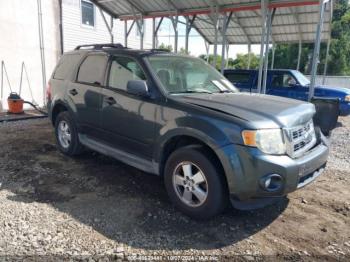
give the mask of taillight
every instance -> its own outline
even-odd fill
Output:
[[[48,83],[46,89],[46,101],[50,101],[51,99],[51,87],[50,83]]]

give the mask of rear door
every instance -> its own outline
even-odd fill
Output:
[[[104,53],[91,53],[84,58],[79,67],[77,72],[75,81],[68,86],[67,93],[70,102],[74,104],[71,108],[75,108],[78,121],[79,121],[80,131],[81,132],[93,137],[99,136],[100,120],[100,113],[102,105],[102,96],[101,91],[105,78],[105,74],[108,60],[108,56]]]
[[[110,59],[109,72],[106,87],[102,90],[103,101],[101,115],[101,124],[104,134],[103,138],[109,145],[140,157],[150,160],[152,156],[155,133],[155,119],[157,106],[156,102],[153,98],[134,95],[127,92],[127,84],[129,80],[142,80],[147,81],[145,73],[139,63],[133,58],[126,56],[117,55]]]

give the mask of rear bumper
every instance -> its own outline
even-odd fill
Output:
[[[272,198],[284,196],[289,193],[305,186],[313,181],[322,174],[326,164],[329,152],[328,143],[325,137],[322,137],[322,141],[318,146],[307,152],[307,154],[297,159],[293,159],[286,155],[280,156],[267,155],[255,148],[237,145],[229,145],[218,150],[218,155],[222,162],[226,176],[230,193],[231,199],[238,201],[247,201],[251,202],[254,199]],[[261,184],[261,179],[270,174],[278,174],[282,179],[282,186],[276,191],[272,192],[265,190]]]

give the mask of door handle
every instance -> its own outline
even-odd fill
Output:
[[[109,105],[111,105],[116,104],[116,100],[112,97],[108,97],[104,98],[104,101]]]
[[[74,96],[78,94],[77,90],[76,89],[72,89],[68,91],[70,92],[69,93]]]

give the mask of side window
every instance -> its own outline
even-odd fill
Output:
[[[295,85],[296,84],[296,80],[295,79],[292,75],[288,73],[283,73],[285,74],[276,74],[272,76],[272,87],[286,88],[290,88],[290,87]]]
[[[83,25],[94,27],[95,25],[95,19],[94,6],[90,1],[82,0],[81,3],[81,20]]]
[[[108,86],[113,88],[120,89],[126,91],[127,89],[127,84],[129,80],[146,80],[145,74],[140,66],[134,59],[126,57],[114,57],[111,63],[110,71],[109,76],[108,82]]]
[[[102,84],[104,79],[105,70],[107,62],[108,59],[106,55],[89,55],[83,62],[80,67],[78,72],[77,81],[80,82],[90,84]]]
[[[231,83],[238,84],[248,84],[250,81],[250,73],[226,73],[225,76]]]
[[[80,55],[76,54],[69,54],[71,55],[66,55],[62,56],[58,64],[54,73],[53,78],[59,80],[63,80],[67,79],[72,72],[73,68],[78,62],[80,59]]]

